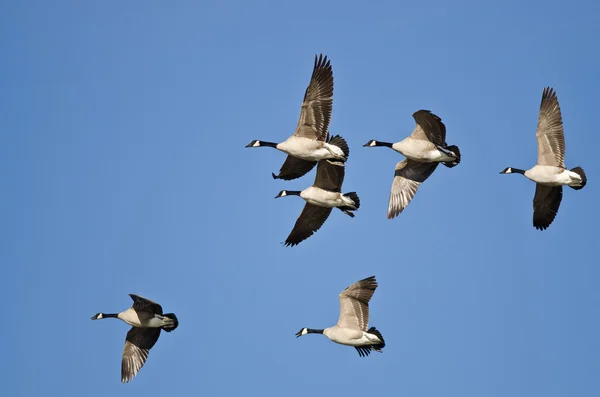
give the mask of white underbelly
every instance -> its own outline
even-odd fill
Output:
[[[310,161],[318,161],[328,159],[333,159],[337,156],[344,156],[343,152],[339,147],[322,142],[307,138],[295,137],[290,137],[289,139],[277,145],[277,149],[278,149],[294,157],[295,157]],[[330,152],[327,148],[328,148],[332,151]]]
[[[340,344],[350,346],[360,346],[371,345],[380,341],[375,335],[369,334],[367,332],[351,329],[345,328],[333,327],[324,331],[324,335],[334,342]]]
[[[342,199],[341,194],[335,192],[331,192],[312,186],[301,192],[300,196],[307,202],[314,205],[322,207],[330,207],[330,208],[349,205]]]
[[[529,179],[537,183],[548,186],[559,186],[572,184],[576,181],[571,177],[572,172],[560,167],[537,165],[525,172],[525,176]]]

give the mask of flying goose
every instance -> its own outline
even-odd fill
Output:
[[[298,191],[282,190],[275,198],[284,197],[294,195],[300,196],[307,202],[302,212],[298,218],[293,229],[287,238],[284,244],[286,246],[293,246],[298,244],[309,237],[319,229],[327,219],[331,212],[333,207],[337,207],[343,212],[351,217],[354,217],[353,211],[357,210],[360,206],[360,201],[358,195],[354,192],[342,194],[341,189],[345,174],[345,168],[337,165],[327,160],[322,160],[318,163],[315,181],[313,185],[302,191]],[[330,144],[336,145],[344,139],[336,135],[329,140]]]
[[[107,318],[118,318],[133,327],[128,331],[122,357],[121,382],[125,383],[130,381],[134,378],[145,363],[150,350],[157,341],[161,333],[161,329],[169,333],[178,327],[178,320],[175,314],[171,313],[163,314],[162,306],[150,300],[134,294],[129,294],[134,303],[131,308],[117,314],[112,314],[98,313],[90,319],[97,320]]]
[[[323,329],[317,329],[303,328],[295,335],[298,337],[311,333],[322,334],[334,342],[341,344],[355,347],[361,357],[370,355],[371,350],[381,352],[385,346],[385,342],[380,332],[374,326],[367,330],[369,319],[369,302],[375,291],[378,285],[374,275],[354,283],[339,294],[340,306],[340,316],[337,324],[331,327]]]
[[[282,166],[278,175],[272,174],[273,178],[277,179],[290,180],[298,178],[306,174],[321,160],[329,159],[338,160],[337,164],[342,166],[347,159],[349,153],[346,142],[341,138],[334,144],[326,142],[332,109],[333,87],[333,74],[329,59],[321,54],[317,59],[316,54],[311,80],[306,90],[297,127],[293,135],[283,142],[277,143],[254,140],[245,146],[250,148],[259,147],[272,147],[289,154]]]
[[[552,88],[546,87],[543,91],[538,120],[536,135],[538,146],[538,157],[537,164],[529,170],[524,170],[512,167],[505,168],[500,174],[519,173],[536,183],[536,190],[533,202],[533,226],[539,230],[545,230],[553,221],[558,211],[562,198],[562,186],[566,185],[576,190],[582,189],[587,183],[586,175],[581,167],[576,167],[570,170],[566,169],[564,164],[565,150],[565,141],[560,108],[556,93]]]
[[[410,136],[397,143],[390,143],[371,140],[362,146],[369,147],[389,147],[407,157],[396,165],[387,212],[387,218],[391,219],[399,215],[408,205],[414,197],[420,184],[424,182],[433,172],[440,162],[451,169],[461,161],[460,149],[454,145],[446,145],[446,127],[439,117],[428,110],[419,110],[412,115],[417,125]]]

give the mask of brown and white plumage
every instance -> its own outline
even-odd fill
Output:
[[[349,216],[354,217],[353,211],[357,210],[361,204],[356,192],[342,194],[341,189],[345,175],[345,166],[336,164],[328,160],[321,160],[318,165],[314,184],[303,191],[294,191],[282,190],[276,197],[284,197],[290,195],[297,195],[305,199],[306,203],[292,230],[284,243],[285,246],[295,246],[317,232],[328,218],[333,208],[336,207]],[[334,144],[339,143],[343,148],[343,138],[336,136],[329,138],[329,143]],[[349,155],[349,150],[346,146],[344,154]]]
[[[347,155],[343,155],[347,146],[345,141],[338,142],[341,146],[327,143],[328,131],[331,118],[333,99],[333,88],[334,82],[331,64],[327,57],[322,55],[315,56],[313,71],[309,84],[305,91],[298,122],[295,131],[286,141],[279,143],[267,142],[258,140],[254,140],[245,147],[272,147],[289,154],[280,169],[279,175],[271,174],[276,179],[291,180],[301,177],[311,170],[320,160],[333,159],[343,162],[347,160]]]
[[[529,170],[524,170],[512,167],[505,168],[500,174],[520,173],[536,183],[536,190],[533,202],[533,226],[539,230],[546,230],[554,220],[561,204],[563,190],[562,186],[566,185],[576,190],[582,189],[587,184],[587,177],[582,167],[576,167],[570,170],[566,169],[564,162],[565,154],[565,143],[561,112],[556,93],[552,88],[547,87],[543,90],[538,119],[536,134],[538,146],[538,157],[537,164]]]
[[[440,117],[427,110],[421,109],[412,114],[415,121],[415,128],[408,137],[397,143],[382,142],[371,140],[362,146],[371,147],[388,147],[404,155],[407,159],[397,163],[395,171],[388,204],[387,218],[391,219],[399,215],[410,203],[414,197],[419,187],[435,170],[440,162],[451,169],[461,161],[460,151],[456,145],[449,146],[446,142],[446,127]]]
[[[378,285],[375,276],[371,276],[355,283],[346,288],[343,292],[339,294],[340,310],[340,315],[337,324],[329,328],[321,329],[302,328],[296,335],[298,337],[312,333],[323,334],[334,342],[341,344],[355,347],[361,357],[368,356],[371,351],[381,352],[385,345],[385,341],[381,333],[374,327],[368,328],[369,318],[369,303]]]
[[[160,304],[135,294],[129,294],[134,302],[131,308],[116,314],[112,314],[98,313],[91,318],[94,320],[109,318],[118,318],[132,326],[127,334],[122,356],[121,381],[124,383],[131,381],[137,374],[144,365],[148,357],[150,349],[154,346],[160,336],[161,330],[168,332],[172,331],[178,327],[178,320],[174,313],[163,314],[163,310]]]

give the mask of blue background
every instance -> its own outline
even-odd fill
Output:
[[[148,1],[104,2],[12,0],[0,4],[0,134],[1,226],[2,370],[3,396],[249,395],[258,396],[358,395],[403,396],[600,396],[600,349],[597,182],[600,5],[593,1],[414,2]],[[351,149],[343,191],[358,191],[362,205],[354,220],[335,210],[319,232],[294,249],[281,246],[305,203],[299,198],[272,199],[281,189],[300,190],[312,184],[315,172],[292,182],[274,181],[269,174],[278,170],[286,155],[272,149],[244,149],[252,139],[281,142],[294,131],[316,52],[329,55],[336,78],[331,133],[344,135]],[[533,183],[523,177],[498,175],[505,166],[528,168],[536,163],[535,131],[542,88],[555,87],[562,108],[567,147],[566,167],[583,166],[590,180],[581,192],[567,188],[555,222],[543,233],[532,228]],[[454,169],[439,167],[400,217],[389,222],[385,215],[394,166],[403,157],[388,149],[361,148],[369,139],[397,142],[414,130],[413,112],[424,107],[441,116],[448,128],[448,143],[459,145],[464,161]],[[130,292],[156,300],[181,319],[177,332],[162,335],[136,380],[120,384],[120,362],[127,325],[119,321],[90,321],[96,311],[117,312],[131,306]],[[321,336],[293,337],[301,327],[323,328],[335,324],[339,311],[337,295],[352,282],[375,274],[380,285],[371,302],[371,323],[385,335],[385,351],[361,359],[353,348],[335,344]]]

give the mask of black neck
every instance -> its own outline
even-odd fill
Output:
[[[319,334],[323,334],[324,329],[313,329],[307,328],[307,334],[314,333]]]
[[[277,144],[278,143],[268,142],[260,141],[260,146],[276,148]]]
[[[301,191],[292,191],[286,190],[286,195],[295,195],[300,196]]]
[[[512,173],[516,173],[523,174],[525,173],[525,170],[520,169],[511,167]]]
[[[102,318],[118,318],[118,314],[108,314],[102,313]]]
[[[393,143],[385,142],[377,142],[376,146],[379,146],[392,148]]]

